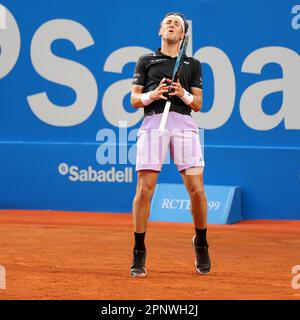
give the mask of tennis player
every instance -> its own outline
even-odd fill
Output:
[[[159,35],[161,39],[161,48],[154,53],[141,56],[136,64],[131,95],[131,105],[136,108],[144,108],[144,119],[138,132],[136,168],[138,179],[135,197],[133,203],[133,221],[135,241],[131,269],[131,276],[136,277],[145,277],[147,272],[145,267],[146,255],[145,237],[150,210],[150,204],[156,184],[158,175],[161,170],[167,151],[169,150],[189,194],[191,205],[191,211],[195,227],[195,234],[192,241],[195,252],[195,266],[197,273],[206,274],[210,271],[211,266],[206,236],[207,230],[207,203],[203,183],[203,175],[204,163],[199,138],[199,130],[191,115],[191,111],[200,111],[202,104],[202,75],[200,62],[193,58],[185,55],[179,75],[179,79],[173,84],[171,80],[175,63],[182,42],[188,30],[188,24],[181,13],[168,13],[160,24]],[[165,130],[161,135],[158,131],[167,97],[171,100],[171,106]]]

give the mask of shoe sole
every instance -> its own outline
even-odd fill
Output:
[[[206,275],[211,271],[209,270],[205,272],[204,272],[197,268],[197,262],[195,259],[195,263],[194,266],[197,273],[202,275]]]
[[[131,273],[131,276],[134,278],[142,278],[146,277],[147,273],[147,271],[145,268],[145,272],[140,274],[135,274]]]
[[[211,271],[209,270],[204,272],[197,268],[197,261],[195,258],[194,266],[197,273],[202,275],[206,275]],[[195,234],[192,240],[192,244],[195,251],[195,249],[194,240],[196,236]]]

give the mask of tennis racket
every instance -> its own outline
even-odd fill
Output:
[[[186,35],[183,42],[181,46],[181,48],[177,57],[173,72],[172,79],[172,83],[177,81],[182,63],[187,49],[188,41],[188,35]],[[163,132],[165,129],[166,124],[169,112],[171,106],[171,102],[168,98],[168,100],[165,105],[162,117],[159,128],[159,132]]]

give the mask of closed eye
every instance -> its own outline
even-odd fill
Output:
[[[176,26],[180,26],[180,23],[176,20],[175,19],[174,23]],[[168,25],[172,23],[172,20],[168,20],[164,23]]]

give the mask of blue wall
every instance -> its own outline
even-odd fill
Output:
[[[242,189],[243,218],[300,219],[300,58],[300,2],[279,0],[249,1],[198,0],[165,2],[153,1],[147,8],[139,1],[113,1],[107,2],[87,0],[5,1],[0,2],[10,11],[0,7],[0,43],[1,47],[0,64],[0,208],[25,208],[130,212],[136,181],[133,163],[125,158],[134,159],[134,143],[136,131],[142,121],[142,111],[130,107],[129,96],[134,65],[139,56],[160,46],[158,34],[159,23],[167,11],[182,11],[191,22],[189,52],[203,63],[204,103],[202,112],[194,116],[199,126],[205,129],[206,184],[239,185]],[[166,165],[159,178],[160,182],[182,182],[173,165]],[[119,120],[127,121],[128,128],[119,133]],[[105,164],[101,155],[106,147],[104,154],[111,162]]]

